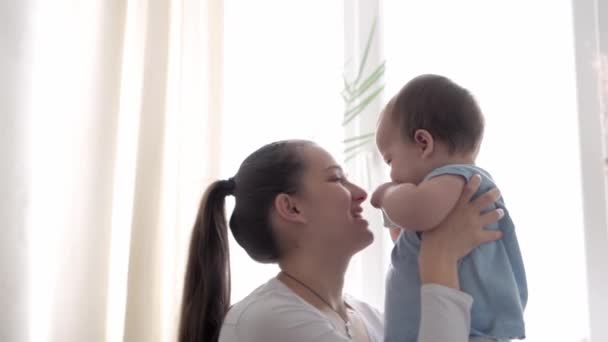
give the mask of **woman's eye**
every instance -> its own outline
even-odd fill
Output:
[[[336,176],[335,178],[334,176],[334,181],[337,182],[346,183],[347,181],[346,177],[342,176]]]

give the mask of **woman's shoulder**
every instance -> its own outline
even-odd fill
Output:
[[[308,336],[313,329],[315,334],[332,330],[332,326],[319,311],[302,300],[277,279],[273,278],[255,290],[242,300],[232,306],[224,320],[222,328],[222,341],[264,340],[261,336],[251,336],[262,334],[271,334],[275,337],[279,334],[286,334],[290,336]]]
[[[299,297],[280,281],[276,278],[272,278],[267,282],[259,287],[242,300],[232,306],[225,318],[224,324],[243,325],[249,326],[253,325],[260,326],[266,324],[276,324],[280,322],[315,321],[325,321],[324,316],[312,306]]]
[[[325,321],[325,317],[316,309],[298,296],[278,279],[273,278],[256,289],[246,297],[237,303],[233,305],[226,316],[225,323],[236,323],[243,320],[280,315],[281,316],[299,314],[308,317],[312,315]],[[348,304],[355,310],[367,318],[371,318],[382,320],[382,315],[377,309],[365,302],[359,300],[352,296],[347,294],[345,298]]]
[[[302,303],[297,296],[289,291],[288,288],[275,278],[273,278],[256,289],[243,299],[232,306],[229,311],[224,321],[226,323],[231,323],[235,324],[242,320],[247,319],[265,317],[275,314],[285,308],[292,307],[302,307]]]

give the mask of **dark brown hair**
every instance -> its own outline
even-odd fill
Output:
[[[228,232],[225,214],[225,197],[232,194],[235,198],[235,207],[230,220],[230,228],[235,239],[255,261],[267,263],[276,262],[281,255],[270,222],[270,214],[274,199],[280,193],[296,193],[305,164],[297,150],[298,146],[311,143],[307,141],[292,140],[275,142],[264,146],[246,158],[233,178],[212,183],[207,189],[202,199],[192,234],[185,276],[178,342],[214,342],[218,340],[222,323],[230,304],[230,276],[228,242]]]
[[[417,129],[426,129],[435,139],[447,144],[451,153],[458,152],[469,152],[475,150],[483,136],[484,122],[483,115],[473,95],[467,90],[445,77],[431,74],[425,74],[417,77],[408,82],[389,103],[391,114],[394,121],[398,123],[403,136],[411,142]]]

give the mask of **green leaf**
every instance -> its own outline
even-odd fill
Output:
[[[359,97],[364,93],[370,88],[384,75],[385,67],[385,61],[380,66],[375,69],[366,79],[354,92],[347,103],[351,103]]]
[[[347,117],[357,111],[362,107],[365,107],[370,102],[383,90],[384,86],[383,84],[382,86],[369,95],[358,104],[356,106],[346,110],[344,113],[344,116]]]
[[[344,102],[348,103],[349,101],[348,97],[343,93],[345,92],[341,92],[340,94],[344,101]]]
[[[345,118],[342,124],[343,126],[347,124],[351,121],[358,115],[365,110],[366,107],[381,93],[384,88],[384,84],[382,86],[371,94],[355,107],[345,112]]]
[[[348,143],[361,140],[362,139],[373,137],[375,134],[373,131],[372,133],[364,134],[357,136],[349,138],[343,140],[344,143]]]
[[[363,79],[363,74],[366,69],[370,52],[375,36],[378,18],[376,17],[374,20],[368,35],[363,55],[358,67],[358,71],[354,80],[351,83],[344,74],[343,76],[344,88],[341,92],[341,96],[345,102],[345,108],[343,126],[348,124],[359,115],[364,112],[369,105],[374,101],[383,90],[385,86],[380,81],[385,72],[385,60]],[[375,133],[372,132],[344,139],[345,148],[344,153],[346,162],[350,161],[358,155],[363,147],[373,141]],[[369,91],[377,85],[380,86],[370,94]],[[345,64],[345,68],[353,60],[349,59]]]
[[[358,75],[354,82],[353,83],[355,86],[359,82],[366,63],[374,36],[374,35],[376,28],[377,21],[377,17],[376,17],[373,22],[372,27],[368,36],[368,39],[366,45],[365,50],[361,64],[359,68]]]
[[[344,151],[343,151],[345,154],[366,145],[372,141],[371,137],[361,142],[357,143],[357,144],[344,149]]]
[[[353,93],[351,89],[352,87],[347,80],[345,75],[343,75],[343,79],[344,87],[343,92],[346,91],[350,96]]]

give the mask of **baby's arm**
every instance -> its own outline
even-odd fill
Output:
[[[380,200],[380,205],[385,211],[389,218],[401,227],[418,231],[424,231],[429,230],[437,226],[447,215],[451,211],[459,197],[464,187],[465,181],[463,177],[454,175],[442,175],[423,182],[417,186],[413,184],[397,184],[388,188]]]

